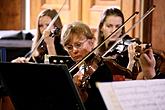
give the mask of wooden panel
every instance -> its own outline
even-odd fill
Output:
[[[24,5],[25,1],[23,0],[0,0],[0,6],[1,4],[0,9],[0,29],[4,29],[6,30],[13,29],[17,30],[18,29],[24,29],[25,25],[25,14],[24,10],[25,12],[24,6],[25,8],[25,3]]]
[[[124,15],[125,20],[127,20],[134,12],[134,8],[133,10],[134,5],[134,1],[132,0],[123,0],[122,3],[121,9]],[[129,21],[128,22],[125,27],[126,33],[127,31],[133,24],[133,19],[132,19]],[[133,34],[133,30],[131,30],[128,34],[133,37],[134,35]]]
[[[31,26],[32,30],[34,28],[36,28],[36,23],[37,17],[41,10],[45,8],[53,8],[57,10],[58,11],[62,5],[62,1],[64,0],[31,0],[30,3],[31,8],[30,9],[30,16],[31,14],[30,18]]]
[[[66,3],[65,0],[40,0],[40,1],[38,0],[34,1],[36,0],[31,0],[31,28],[35,27],[36,18],[38,14],[42,9],[47,8],[53,8],[57,10],[58,11],[59,11],[63,4],[64,4],[64,6],[61,11],[59,17],[60,15],[61,20],[64,25],[76,20],[81,20],[81,15],[82,17],[81,10],[81,0],[66,0]],[[34,13],[33,10],[36,10]],[[64,3],[65,2],[65,5]]]
[[[87,24],[91,26],[92,28],[96,28],[99,22],[100,18],[100,16],[103,10],[110,6],[115,6],[120,7],[121,4],[121,0],[94,0],[96,1],[92,0],[83,0],[82,3],[82,21],[83,21]]]
[[[140,6],[140,0],[67,0],[67,1],[62,10],[60,14],[61,19],[63,24],[67,24],[73,21],[77,21],[78,20],[82,21],[87,24],[93,29],[96,30],[97,26],[99,22],[102,11],[108,7],[113,6],[118,7],[122,10],[123,14],[124,12],[125,20],[128,18],[137,10],[139,11],[141,7]],[[31,2],[33,2],[31,10],[36,10],[35,13],[39,13],[38,10],[39,6],[40,8],[39,10],[43,8],[53,8],[57,10],[59,10],[61,7],[64,1],[65,0],[41,0],[33,1],[31,0]],[[139,37],[140,28],[138,25],[135,29],[130,32],[129,31],[129,35],[136,37]],[[135,21],[134,19],[126,24],[126,30],[132,26]],[[34,24],[34,21],[32,20],[36,20],[34,16],[35,15],[32,15],[33,19],[31,18],[32,23]],[[135,19],[139,18],[140,14],[139,16]],[[38,15],[36,14],[35,14],[36,16]],[[32,13],[34,13],[33,11]]]
[[[69,1],[67,0],[44,0],[46,1],[42,2],[42,7],[45,8],[53,8],[60,9],[64,3],[64,8],[67,9],[65,8],[69,8],[69,6],[70,0]]]
[[[62,9],[59,16],[60,16],[62,23],[65,24],[67,23],[71,20],[70,15],[71,17],[70,12],[70,0],[69,1],[67,0],[68,1],[63,0],[59,0],[53,1],[54,0],[50,1],[52,0],[48,0],[43,4],[42,8],[52,8],[57,10],[58,13],[61,8],[62,8]],[[62,7],[63,5],[63,9]]]
[[[164,0],[153,0],[153,3],[156,7],[153,13],[152,26],[152,39],[151,37],[152,44],[154,49],[159,50],[160,53],[161,51],[165,52],[165,13]],[[161,65],[160,70],[161,68],[161,71],[165,73],[165,58],[164,61]]]
[[[154,1],[153,4],[157,6],[156,7],[153,13],[152,32],[152,43],[154,48],[156,49],[165,51],[165,11],[164,11],[165,9],[164,4],[164,0],[152,0]]]
[[[104,6],[109,4],[113,5],[117,5],[118,3],[118,6],[121,2],[121,0],[95,0],[95,5],[103,5]]]
[[[134,12],[139,12],[139,13],[136,18],[135,17],[134,23],[140,19],[141,19],[141,18],[143,15],[142,11],[143,13],[143,6],[142,8],[143,0],[141,3],[141,0],[135,0],[134,7]],[[133,33],[134,37],[139,38],[141,38],[143,33],[142,34],[143,21],[142,21],[137,25],[136,26],[136,27],[133,31]]]
[[[71,23],[73,21],[80,20],[81,22],[82,18],[82,0],[69,0],[71,1],[70,6],[71,4],[70,8],[71,6],[71,13],[70,11],[71,17]],[[69,22],[70,22],[70,21],[69,20]]]
[[[36,27],[36,23],[37,17],[39,13],[41,10],[42,2],[41,1],[43,0],[30,0],[30,27],[31,29],[35,29]],[[34,10],[35,10],[35,11],[34,12]]]

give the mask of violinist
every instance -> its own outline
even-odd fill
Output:
[[[101,16],[100,22],[98,26],[97,36],[98,42],[99,45],[102,42],[111,34],[124,23],[124,16],[122,12],[117,8],[113,7],[111,8],[107,8],[103,13]],[[126,35],[122,40],[121,42],[120,42],[116,45],[114,47],[105,57],[109,57],[110,56],[115,62],[121,66],[129,69],[132,71],[132,68],[129,67],[133,65],[134,61],[130,59],[129,61],[128,52],[128,47],[130,44],[135,42],[137,43],[141,42],[137,39],[134,39],[128,35]],[[109,40],[97,50],[97,53],[101,56],[119,39],[124,33],[125,35],[125,27],[122,28],[122,29],[118,31],[115,35],[108,39]]]
[[[85,60],[82,64],[78,66],[78,71],[76,71],[73,75],[73,80],[78,89],[79,92],[82,99],[87,110],[95,110],[97,109],[102,110],[106,110],[106,107],[104,103],[100,93],[95,84],[97,81],[100,82],[110,82],[112,81],[112,77],[111,70],[107,67],[109,66],[105,65],[101,58],[97,57],[97,56],[94,52],[90,57]],[[68,53],[71,57],[76,63],[80,61],[89,53],[90,53],[95,46],[96,39],[90,29],[87,25],[79,21],[77,21],[70,24],[63,28],[62,32],[61,39],[62,44]],[[85,78],[89,79],[88,80],[87,86],[83,87],[83,82],[84,76],[90,76]]]
[[[43,63],[44,61],[44,56],[45,54],[52,55],[68,55],[68,53],[64,50],[62,45],[60,43],[61,30],[63,26],[61,20],[59,16],[56,21],[54,23],[50,30],[45,30],[48,26],[49,24],[52,20],[57,14],[56,10],[54,9],[43,9],[39,14],[37,20],[36,30],[37,30],[36,34],[32,40],[34,40],[33,41],[32,45],[31,50],[35,48],[35,47],[42,35],[44,35],[44,39],[38,47],[33,53],[28,53],[33,55],[29,61],[28,56],[27,58],[23,57],[19,57],[11,61],[11,62],[24,63],[28,62],[28,61],[32,62]]]

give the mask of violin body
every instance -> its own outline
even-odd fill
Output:
[[[132,79],[133,77],[133,76],[132,72],[128,69],[122,66],[117,63],[116,62],[116,61],[110,58],[105,57],[104,60],[104,61],[111,71],[113,76],[113,81],[123,81],[127,79]]]
[[[4,96],[0,97],[0,110],[15,110],[14,104],[12,102],[10,98],[10,96]]]
[[[84,67],[85,70],[84,71],[81,83],[82,84],[78,87],[82,88],[86,88],[85,89],[90,87],[90,81],[88,81],[92,78],[90,77],[95,77],[95,74],[103,74],[103,75],[107,72],[108,75],[106,75],[112,77],[108,79],[112,79],[109,81],[123,81],[127,79],[132,79],[132,72],[128,69],[124,67],[121,66],[115,62],[115,60],[106,57],[104,58],[94,55],[94,56],[91,60],[91,57],[89,58],[90,60],[88,61],[86,61],[86,67]],[[104,68],[106,69],[101,69]],[[100,81],[102,80],[97,80]],[[77,71],[79,72],[81,71]],[[80,73],[76,73],[78,74]],[[96,77],[95,79],[97,79]]]
[[[90,97],[97,97],[92,95],[95,95],[90,91],[95,92],[93,91],[97,92],[96,88],[96,82],[106,82],[119,81],[123,81],[127,79],[131,79],[132,77],[131,71],[130,71],[124,67],[121,66],[117,64],[114,60],[106,58],[104,58],[97,56],[93,56],[95,57],[85,62],[87,65],[87,69],[86,67],[85,73],[81,74],[80,68],[79,70],[73,77],[73,81],[75,82],[75,86],[76,85],[80,95],[83,102],[94,99]],[[78,75],[80,75],[80,79],[82,74],[82,77],[83,75],[82,80],[75,80],[78,79]]]

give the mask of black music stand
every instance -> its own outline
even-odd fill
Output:
[[[54,64],[65,64],[69,67],[68,68],[72,67],[75,63],[71,58],[70,56],[64,56],[60,55],[62,56],[59,55],[57,56],[49,56],[49,63]]]
[[[17,110],[85,110],[85,108],[74,84],[72,80],[72,78],[68,71],[68,69],[66,65],[62,64],[54,65],[56,64],[42,64],[14,63],[0,63],[0,73],[3,79],[4,84],[7,89],[9,93],[9,95],[16,109]]]

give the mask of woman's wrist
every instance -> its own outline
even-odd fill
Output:
[[[56,52],[55,45],[47,45],[48,54],[51,55],[56,55]]]

